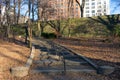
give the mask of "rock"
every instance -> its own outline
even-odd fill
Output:
[[[47,55],[43,55],[45,56],[39,56],[40,60],[48,59],[50,57]]]
[[[42,55],[48,55],[48,52],[43,52],[43,51],[39,54]]]
[[[23,77],[28,75],[29,68],[27,67],[14,67],[16,68],[11,68],[11,74],[14,76],[19,77]]]
[[[54,55],[50,54],[49,57],[50,58],[58,60],[62,60],[60,59],[63,58],[57,55]]]

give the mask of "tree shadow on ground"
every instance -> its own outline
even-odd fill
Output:
[[[11,60],[16,61],[19,63],[21,63],[25,64],[26,63],[22,61],[11,57],[6,55],[2,53],[0,53],[0,56],[3,57],[7,58]]]
[[[15,61],[16,63],[25,64],[27,62],[22,60],[23,58],[26,58],[27,59],[29,57],[29,55],[28,56],[27,55],[25,55],[26,53],[21,52],[19,49],[20,47],[15,45],[15,46],[13,46],[14,44],[11,44],[11,43],[10,44],[9,43],[8,44],[6,42],[3,42],[3,44],[5,43],[5,44],[7,44],[7,45],[1,45],[3,50],[4,49],[6,52],[2,51],[0,52],[0,57],[7,59],[11,62],[11,61]],[[15,44],[20,45],[20,46],[24,46],[25,47],[24,43],[22,41],[16,40]],[[16,56],[12,56],[17,54],[19,57],[22,57],[20,59],[17,59],[17,57]],[[8,67],[7,65],[6,67]],[[9,46],[6,46],[9,45]],[[7,64],[7,63],[4,63]],[[14,48],[16,48],[14,49]],[[9,64],[9,62],[8,63]],[[15,46],[16,46],[16,47]],[[29,51],[29,50],[28,50]],[[7,53],[6,53],[7,52]],[[10,54],[9,53],[10,53]],[[11,66],[11,65],[10,65]],[[14,65],[13,65],[14,66]]]
[[[23,41],[24,38],[20,38],[23,40],[16,39],[10,38],[10,42],[12,42],[18,45],[22,46],[26,46],[27,48],[27,43],[26,45],[25,41]]]
[[[30,79],[41,79],[41,76],[45,76],[46,77],[45,80],[51,79],[49,80],[53,79],[51,80],[81,80],[85,79],[86,80],[91,80],[89,79],[94,80],[99,80],[97,79],[102,80],[119,80],[120,78],[120,63],[106,61],[98,59],[87,58],[89,59],[95,63],[96,64],[100,66],[105,66],[103,65],[108,66],[110,66],[115,68],[114,72],[110,74],[106,75],[97,74],[89,73],[83,73],[79,72],[81,73],[77,72],[78,73],[74,72],[66,72],[66,74],[61,73],[63,72],[53,73],[49,72],[48,74],[48,72],[44,73],[41,73],[37,75],[35,74],[28,74],[32,77],[27,78]]]
[[[58,42],[64,44],[75,46],[87,47],[91,47],[92,48],[93,47],[102,48],[106,48],[110,47],[108,48],[120,49],[120,45],[119,42],[112,42],[106,41],[105,43],[104,38],[98,39],[91,39],[93,38],[84,39],[80,40],[82,39],[73,39],[75,38],[71,39],[61,38],[63,39],[57,39]]]
[[[109,62],[111,61],[106,61],[101,59],[97,59],[86,57],[87,58],[94,62],[96,64],[100,66],[104,66],[105,65],[115,67],[115,71],[111,74],[107,75],[95,75],[91,73],[89,73],[86,75],[85,73],[84,78],[83,75],[82,73],[77,73],[76,75],[72,75],[75,73],[69,73],[69,75],[65,75],[61,74],[57,73],[59,74],[56,73],[52,75],[51,76],[51,72],[50,74],[48,73],[42,73],[37,75],[35,74],[29,74],[30,78],[29,76],[28,79],[41,79],[41,76],[44,75],[46,77],[45,80],[51,79],[54,80],[77,80],[81,79],[82,76],[83,78],[83,80],[85,77],[86,80],[87,80],[91,79],[89,78],[89,76],[94,77],[92,79],[97,80],[95,79],[106,80],[119,80],[120,78],[120,62],[111,62],[113,61]],[[45,48],[45,50],[49,48],[46,47],[43,47],[39,45],[35,45],[37,49],[43,50],[43,52]],[[56,48],[55,48],[50,49],[56,51]],[[54,52],[50,53],[48,54],[51,54],[56,55],[53,53]],[[27,79],[25,77],[21,79],[25,80],[24,79],[24,78]],[[68,55],[69,55],[69,53],[65,54]],[[88,77],[89,79],[87,79],[86,79]]]

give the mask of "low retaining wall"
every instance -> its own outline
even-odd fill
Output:
[[[33,60],[35,51],[35,47],[33,45],[32,47],[30,57],[28,59],[25,65],[21,67],[15,67],[10,69],[12,70],[10,70],[12,75],[18,77],[22,77],[27,76],[31,65],[32,65]]]

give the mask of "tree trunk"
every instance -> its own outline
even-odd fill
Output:
[[[12,23],[16,24],[16,0],[13,1],[14,5],[14,22]]]
[[[32,0],[32,23],[34,20],[34,0]]]
[[[83,17],[83,15],[84,11],[82,7],[80,7],[81,13],[81,17]]]
[[[17,25],[19,22],[20,13],[21,9],[20,11],[21,5],[21,0],[18,0],[18,10],[17,21]]]
[[[71,35],[71,31],[69,27],[68,29],[68,36],[70,39]]]
[[[28,25],[26,25],[25,28],[25,34],[26,32],[25,37],[25,44],[28,44],[28,40],[27,40],[29,35],[28,32]]]
[[[28,29],[29,41],[28,45],[30,49],[32,46],[32,31],[31,24],[31,20],[29,20],[28,23]]]
[[[38,21],[38,37],[42,36],[41,35],[41,32],[40,21]]]
[[[8,22],[7,31],[7,38],[10,42],[10,24]]]

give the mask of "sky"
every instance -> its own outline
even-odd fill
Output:
[[[120,14],[120,0],[111,0],[110,3],[110,10],[111,14]]]
[[[110,0],[110,14],[120,14],[120,0]],[[22,8],[22,12],[21,12],[24,16],[26,9],[27,11],[27,6],[23,6]],[[37,17],[37,16],[36,15],[36,17]]]
[[[120,0],[110,0],[110,14],[120,14]],[[27,9],[27,5],[26,5],[22,7],[21,12],[22,15],[25,15],[26,12],[28,8]],[[2,0],[0,0],[0,1],[1,1]]]

